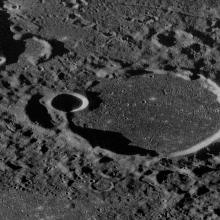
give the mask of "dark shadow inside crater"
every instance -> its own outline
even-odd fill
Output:
[[[137,146],[131,144],[131,141],[119,133],[111,131],[106,131],[95,129],[84,127],[77,126],[72,122],[71,117],[72,119],[72,114],[67,113],[67,119],[69,122],[69,126],[72,131],[77,134],[88,140],[90,144],[94,147],[98,146],[102,148],[118,154],[127,155],[137,155],[146,156],[150,156],[154,157],[159,155],[156,151],[144,149]]]
[[[42,99],[42,95],[38,94],[34,94],[30,100],[29,100],[25,109],[25,111],[30,120],[34,123],[36,123],[43,127],[43,128],[50,129],[54,127],[53,122],[52,124],[52,119],[47,110],[46,107],[44,107],[40,102],[41,97]]]
[[[89,102],[89,107],[87,108],[91,111],[94,110],[98,108],[102,102],[102,99],[99,97],[100,93],[91,91],[86,91],[86,96]]]
[[[65,112],[69,112],[80,107],[82,104],[82,103],[81,99],[77,98],[77,97],[70,94],[60,94],[53,98],[53,100],[51,102],[52,107],[53,107],[58,110]]]
[[[51,39],[53,40],[48,40],[51,45],[53,49],[52,50],[52,58],[56,57],[57,56],[61,56],[61,57],[65,54],[69,52],[69,50],[65,48],[65,47],[64,43],[55,39]]]
[[[171,31],[172,32],[169,32],[165,34],[160,34],[156,37],[158,37],[158,41],[163,45],[167,47],[171,47],[175,45],[176,43],[175,32]]]
[[[17,62],[19,57],[25,50],[25,42],[20,40],[17,41],[13,39],[13,35],[15,35],[11,32],[10,27],[12,24],[10,21],[10,17],[8,13],[6,11],[2,10],[0,12],[0,43],[0,52],[4,52],[3,53],[6,57],[6,63],[9,64],[15,63]],[[3,2],[1,3],[0,4],[0,8],[4,7],[3,6]]]

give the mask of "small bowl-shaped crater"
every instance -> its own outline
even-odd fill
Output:
[[[87,98],[82,95],[77,93],[70,94],[62,93],[64,94],[60,94],[54,97],[51,102],[51,106],[56,109],[60,111],[66,112],[70,112],[79,111],[87,107],[88,103],[88,102]]]
[[[111,191],[114,187],[113,181],[112,183],[110,180],[106,179],[102,178],[104,179],[101,179],[91,184],[91,189],[97,192],[101,192],[99,193],[104,192]]]

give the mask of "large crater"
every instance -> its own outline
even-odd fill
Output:
[[[98,108],[91,111],[87,111],[77,112],[72,119],[73,123],[79,127],[85,128],[88,132],[93,130],[109,132],[118,132],[131,142],[129,145],[137,146],[143,149],[152,150],[161,153],[167,154],[186,149],[203,140],[217,131],[220,126],[220,105],[216,100],[216,96],[206,89],[204,89],[198,80],[193,81],[189,81],[169,75],[147,75],[143,76],[132,77],[126,80],[122,79],[104,80],[99,84],[93,88],[93,92],[101,94],[98,96],[102,101]],[[112,147],[115,149],[120,147],[120,142],[117,146]],[[95,138],[95,133],[93,133],[93,141]],[[125,147],[122,151],[126,151]]]

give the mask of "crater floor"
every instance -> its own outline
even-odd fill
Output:
[[[99,107],[92,111],[84,111],[76,113],[73,118],[74,124],[81,124],[85,127],[94,129],[120,133],[125,137],[130,140],[130,145],[134,145],[146,149],[157,151],[158,153],[167,154],[186,149],[200,142],[214,133],[219,129],[220,119],[220,104],[218,103],[215,95],[203,87],[199,81],[187,81],[181,78],[168,75],[149,74],[142,76],[136,76],[126,80],[122,79],[105,80],[93,88],[93,92],[96,92],[101,100]],[[123,148],[126,155],[126,147],[120,146],[119,142],[117,148]],[[109,140],[114,137],[109,134]],[[108,138],[107,134],[105,138]]]

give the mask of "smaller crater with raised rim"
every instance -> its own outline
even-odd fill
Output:
[[[56,109],[60,111],[66,112],[70,112],[78,108],[82,105],[82,100],[79,98],[73,95],[69,94],[63,94],[65,93],[61,94],[60,94],[53,98],[51,102],[51,106]]]

